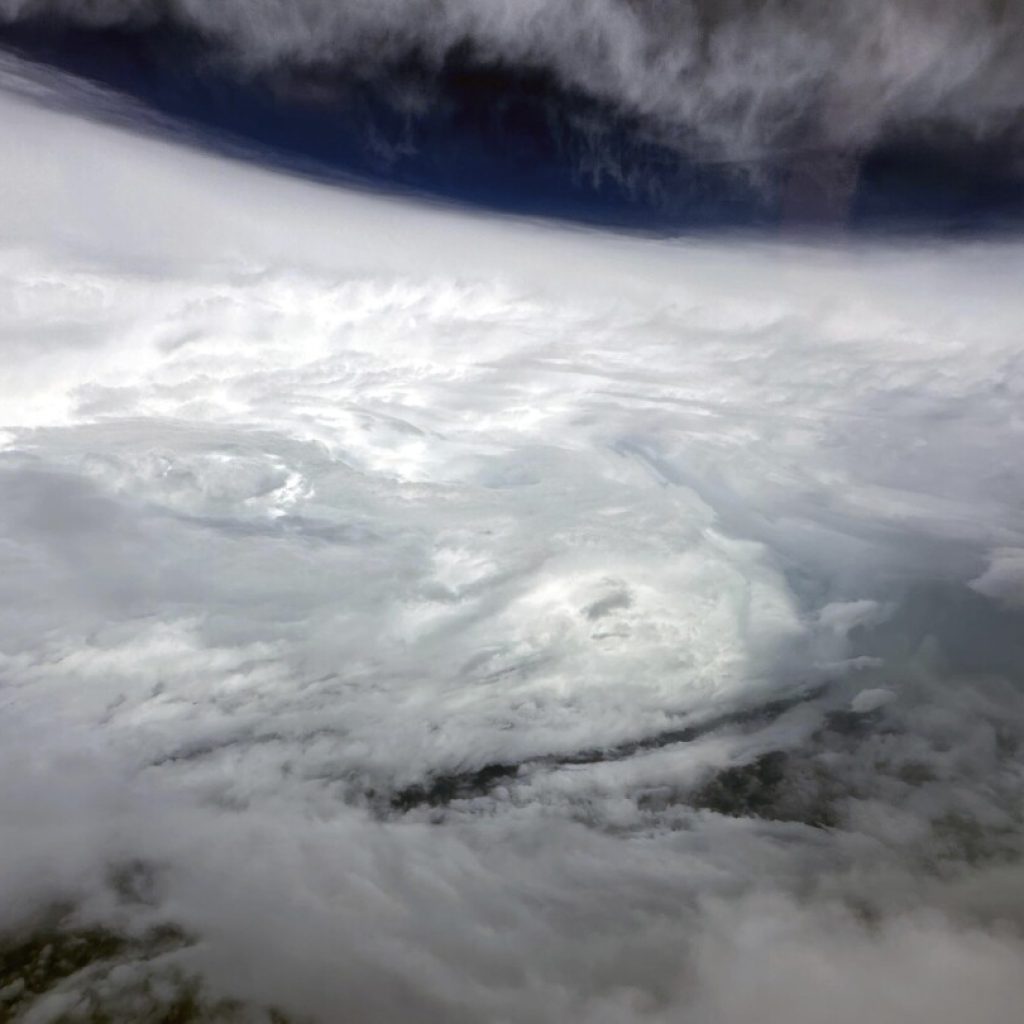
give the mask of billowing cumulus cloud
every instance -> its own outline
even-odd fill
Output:
[[[1020,623],[1022,246],[1011,242],[833,247],[726,241],[655,242],[492,219],[316,186],[52,109],[68,82],[29,80],[8,60],[0,116],[10,134],[0,211],[0,342],[3,358],[0,476],[0,923],[5,1004],[24,1021],[151,1018],[175,1000],[235,1019],[405,1021],[917,1022],[1006,1024],[1021,1003],[1022,628]]]

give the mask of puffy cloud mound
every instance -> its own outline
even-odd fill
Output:
[[[1022,247],[1017,243],[835,247],[726,241],[651,242],[487,218],[316,186],[89,119],[90,103],[135,118],[130,106],[5,62],[0,117],[10,136],[0,212],[0,440],[0,1000],[18,1020],[252,1019],[469,1022],[662,1021],[799,1024],[828,1020],[1006,1024],[1020,1004],[1024,629],[1020,620]]]

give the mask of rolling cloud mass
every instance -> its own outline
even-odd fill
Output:
[[[288,172],[243,134],[222,138],[144,90],[71,74],[71,56],[35,61],[22,35],[0,58],[0,219],[0,1009],[14,1022],[179,1021],[669,1024],[1010,1024],[1020,1013],[1024,948],[1024,463],[1024,245],[1016,235],[671,233],[631,234],[554,219],[500,216],[475,197],[462,203]],[[0,2],[6,25],[160,38],[180,31],[239,95],[268,81],[285,104],[331,103],[357,79],[391,82],[399,105],[442,103],[452,60],[526,69],[629,119],[685,159],[786,163],[795,149],[849,153],[932,135],[1013,162],[1021,126],[1023,9],[1015,3],[380,2]]]

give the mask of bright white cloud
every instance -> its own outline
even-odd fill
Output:
[[[358,1020],[803,1022],[879,1020],[1004,1023],[1020,999],[1020,619],[986,599],[1007,597],[1024,540],[1020,519],[1022,248],[1015,244],[809,246],[730,241],[651,242],[480,217],[314,186],[39,107],[20,90],[0,97],[0,119],[19,144],[6,153],[0,231],[3,450],[0,454],[0,816],[4,837],[0,926],[19,927],[55,899],[71,899],[80,917],[133,932],[170,918],[200,940],[150,966],[198,971],[212,991],[331,1021],[343,1009]],[[760,781],[770,820],[715,813],[752,778],[743,768],[785,750],[785,785]],[[90,985],[115,992],[127,976],[73,978],[25,1019],[52,1019]],[[113,866],[146,865],[147,898],[127,901],[104,881]],[[455,799],[440,807],[423,798],[440,777]]]

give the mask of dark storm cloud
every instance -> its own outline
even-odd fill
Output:
[[[1019,130],[1024,93],[1024,66],[1019,59],[1019,41],[1024,33],[1024,6],[999,0],[700,0],[519,0],[170,0],[95,0],[1,0],[0,19],[13,23],[38,16],[87,26],[145,28],[163,24],[189,30],[237,68],[255,72],[379,74],[413,54],[429,68],[467,51],[480,61],[549,72],[561,83],[647,120],[664,140],[730,159],[750,159],[781,150],[818,146],[861,147],[893,133],[939,127],[976,139]]]

